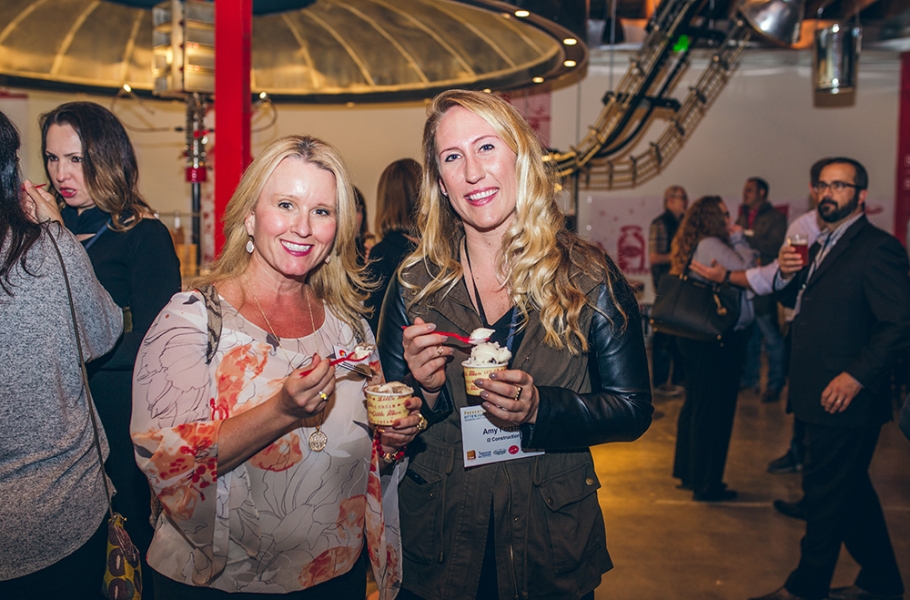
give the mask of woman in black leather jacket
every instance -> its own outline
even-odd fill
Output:
[[[418,221],[422,237],[416,252],[406,259],[387,293],[379,333],[380,357],[388,379],[408,381],[425,401],[423,412],[430,426],[410,445],[408,470],[400,489],[404,572],[401,598],[591,598],[604,573],[612,567],[596,490],[600,487],[588,446],[606,442],[636,440],[649,426],[652,412],[648,370],[637,303],[623,275],[603,252],[569,232],[555,201],[555,180],[533,131],[512,106],[492,94],[454,90],[436,97],[424,133],[424,171]],[[468,399],[461,365],[471,348],[435,331],[468,333],[481,326],[495,330],[492,340],[510,348],[513,357],[507,370],[476,380],[482,395]]]

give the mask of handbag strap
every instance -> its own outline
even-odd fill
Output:
[[[48,229],[48,236],[52,243],[61,265],[74,329],[83,383],[93,431],[93,443],[98,455],[101,474],[106,494],[110,515],[113,520],[114,513],[111,499],[112,495],[104,467],[104,461],[99,434],[99,426],[90,388],[86,366],[82,349],[81,340],[71,287],[62,254],[54,237]]]

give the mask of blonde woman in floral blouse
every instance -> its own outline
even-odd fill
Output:
[[[364,404],[365,376],[345,363],[334,367],[326,357],[351,351],[358,343],[373,343],[373,336],[362,317],[362,278],[355,251],[355,204],[350,180],[335,149],[311,137],[289,137],[274,142],[249,167],[225,212],[226,246],[212,273],[191,292],[177,294],[159,315],[142,344],[134,375],[132,434],[138,460],[163,507],[148,557],[156,583],[156,597],[190,599],[282,594],[290,598],[364,598],[366,562],[370,562],[383,598],[394,598],[400,585],[401,569],[396,486],[380,480],[380,464],[397,483],[399,471],[381,458],[394,456],[417,435],[419,399],[410,399],[411,414],[383,432],[375,450]],[[368,360],[375,378],[382,378],[376,353]]]

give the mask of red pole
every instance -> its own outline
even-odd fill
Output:
[[[219,254],[224,244],[223,217],[228,202],[241,178],[243,171],[251,163],[250,121],[251,117],[251,95],[250,84],[251,56],[252,0],[217,0],[215,14],[215,112],[217,157],[216,157],[214,190],[215,242],[215,254]]]
[[[907,236],[908,220],[910,220],[910,52],[904,52],[901,57],[901,77],[899,101],[898,146],[894,225],[894,234],[902,243],[907,244]]]

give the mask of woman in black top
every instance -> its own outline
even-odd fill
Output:
[[[72,102],[60,106],[41,117],[42,147],[46,174],[58,201],[65,226],[81,241],[90,258],[97,278],[124,312],[124,334],[112,351],[89,364],[90,386],[111,447],[106,469],[115,486],[114,508],[127,518],[129,532],[144,559],[154,531],[149,523],[150,493],[146,478],[136,465],[129,430],[133,365],[142,339],[158,313],[181,286],[179,264],[168,229],[156,218],[138,190],[138,170],[134,151],[124,127],[111,112],[96,103]]]
[[[370,250],[368,272],[370,278],[378,282],[378,287],[371,292],[365,303],[367,307],[373,310],[372,314],[368,319],[371,327],[375,333],[378,328],[380,310],[390,280],[405,257],[416,249],[418,238],[415,233],[414,213],[418,200],[422,170],[418,161],[408,158],[395,161],[387,166],[380,178],[377,191],[377,226],[382,240]]]

